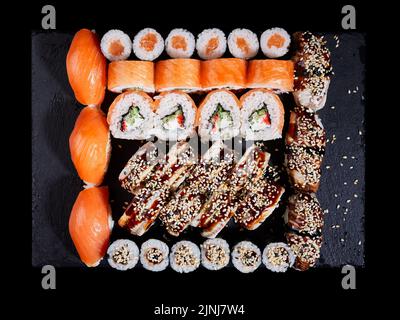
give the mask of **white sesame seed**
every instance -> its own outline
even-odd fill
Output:
[[[357,85],[356,88],[357,92],[359,89],[359,87]]]
[[[348,140],[352,140],[351,139],[349,136],[345,138]]]
[[[343,165],[343,163],[341,161],[340,164],[341,168]]]
[[[339,209],[340,207],[339,203],[336,208]]]
[[[347,159],[347,156],[344,156],[341,158],[346,159]]]
[[[336,194],[334,194],[334,197],[337,198],[339,196]]]
[[[361,245],[363,243],[360,241],[359,240],[358,245]]]
[[[329,169],[330,169],[330,166],[327,166],[324,168]]]
[[[356,179],[355,181],[354,179],[354,184],[357,185],[358,183],[358,179]]]
[[[342,242],[346,241],[342,238],[339,240]]]
[[[334,110],[335,108],[335,106],[331,106],[331,109]]]
[[[349,169],[352,170],[353,168],[353,166],[350,166]]]
[[[355,196],[353,197],[358,198],[358,195],[356,194],[353,195]]]
[[[355,156],[351,156],[351,159],[355,159]]]
[[[360,129],[359,131],[359,135],[362,135],[362,131]]]
[[[350,203],[351,201],[349,198],[346,202],[346,203]]]
[[[348,90],[348,94],[351,94],[351,90],[349,88]]]
[[[344,185],[347,185],[347,182],[344,182]]]
[[[361,99],[364,100],[365,100],[364,96],[362,94]]]

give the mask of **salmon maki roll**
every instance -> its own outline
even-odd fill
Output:
[[[68,52],[66,60],[67,75],[77,101],[84,105],[97,105],[101,104],[104,98],[106,85],[106,60],[101,51],[99,41],[95,33],[86,29],[82,29],[75,34]]]
[[[249,59],[255,57],[259,49],[259,42],[256,34],[248,29],[239,29],[241,28],[233,30],[228,37],[228,47],[230,52],[234,57],[244,59]]]
[[[284,108],[282,103],[278,96],[265,89],[254,89],[249,91],[240,98],[241,106],[241,135],[247,140],[274,140],[282,137],[282,131],[284,124]]]
[[[98,265],[106,253],[109,244],[110,236],[113,224],[109,202],[109,196],[108,187],[93,187],[80,192],[73,206],[69,220],[69,232],[81,260],[89,267],[94,267]]]
[[[236,90],[246,88],[246,81],[247,63],[244,59],[230,58],[222,59],[215,59],[206,61],[202,61],[201,66],[201,81],[203,90],[226,89]]]
[[[155,83],[156,91],[159,92],[175,90],[181,90],[187,92],[201,91],[200,70],[200,60],[192,59],[169,59],[167,60],[159,61],[156,63],[155,74]]]
[[[240,124],[240,103],[236,96],[231,92],[227,90],[222,89],[220,90],[215,90],[209,93],[199,107],[197,113],[197,118],[198,132],[202,141],[211,141],[231,139],[239,134]]]
[[[179,29],[173,29],[169,34],[166,39],[165,44],[165,48],[168,55],[172,58],[190,58],[193,54],[195,47],[195,39],[192,33],[186,30],[177,28]]]
[[[162,37],[155,29],[149,28],[145,28],[137,33],[133,41],[133,51],[137,58],[141,60],[152,61],[156,59],[160,56],[164,49],[164,41]]]
[[[72,160],[80,178],[89,186],[93,185],[95,186],[101,184],[108,167],[111,152],[111,148],[109,128],[105,116],[98,106],[86,106],[80,113],[75,123],[75,125],[69,139],[69,144]]]
[[[154,78],[154,63],[147,61],[116,61],[110,63],[108,67],[108,82],[107,86],[109,90],[113,92],[120,93],[126,90],[141,90],[148,93],[155,93]]]
[[[165,141],[168,140],[178,141],[187,139],[195,134],[195,120],[197,108],[194,102],[188,94],[178,91],[173,91],[171,92],[165,92],[155,98],[155,109],[154,130],[154,134],[160,139]]]
[[[199,57],[206,60],[219,58],[224,55],[227,47],[227,41],[225,35],[222,30],[215,28],[210,29],[205,29],[198,35],[196,43],[196,47]]]
[[[260,41],[260,45],[261,49],[265,56],[269,58],[276,58],[281,57],[288,52],[291,40],[290,41],[290,36],[284,29],[280,28],[273,28],[265,31],[261,36]]]
[[[125,60],[130,56],[132,49],[132,43],[128,35],[123,32],[119,30],[111,30],[106,33],[103,36],[100,44],[102,52],[106,58],[110,61],[114,61]]]
[[[248,66],[247,81],[247,88],[263,88],[272,90],[278,93],[287,92],[293,91],[294,75],[294,66],[292,61],[288,60],[280,60],[267,59],[263,60],[254,60],[250,61]]]
[[[107,121],[110,127],[111,134],[116,138],[120,139],[135,140],[141,140],[150,138],[152,134],[154,114],[153,111],[154,107],[152,98],[145,93],[140,91],[128,91],[121,94],[115,98],[108,111],[107,117]]]

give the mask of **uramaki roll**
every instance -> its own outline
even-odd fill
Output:
[[[108,82],[107,86],[109,90],[113,92],[120,93],[126,90],[131,89],[135,89],[144,91],[148,93],[155,93],[154,78],[154,63],[149,61],[116,61],[110,63],[108,67]]]
[[[204,90],[222,89],[223,88],[236,90],[241,89],[246,87],[246,83],[247,61],[243,59],[235,58],[225,58],[221,59],[214,59],[206,61],[201,61],[201,81],[203,89]]]
[[[247,88],[263,88],[272,90],[278,93],[285,92],[289,92],[293,91],[294,77],[294,66],[292,61],[288,60],[280,60],[267,59],[263,60],[253,60],[249,62],[247,73]]]
[[[187,92],[201,91],[200,70],[200,60],[194,59],[168,59],[156,62],[155,71],[155,86],[157,92],[161,92],[175,90],[181,90]]]
[[[140,91],[128,91],[117,96],[111,105],[108,112],[107,119],[112,135],[116,138],[132,140],[140,140],[150,138],[152,132],[154,115],[153,110],[154,107],[152,98],[145,93]]]
[[[273,140],[282,137],[282,131],[284,124],[284,108],[281,101],[277,95],[265,89],[254,89],[249,91],[240,98],[241,106],[241,135],[247,140]]]

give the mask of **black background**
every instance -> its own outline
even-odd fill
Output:
[[[366,267],[357,271],[357,291],[343,291],[340,284],[342,276],[339,269],[314,270],[304,273],[292,273],[277,275],[266,272],[255,277],[250,277],[238,273],[234,270],[219,274],[200,271],[183,277],[172,273],[167,278],[160,274],[148,273],[138,269],[128,280],[123,273],[110,273],[102,269],[61,268],[57,270],[57,291],[42,291],[40,284],[41,276],[39,268],[31,268],[31,255],[26,255],[24,261],[31,271],[25,274],[30,275],[30,289],[48,299],[60,297],[62,293],[67,291],[76,296],[82,293],[86,296],[106,296],[111,302],[128,300],[131,307],[137,313],[151,314],[153,306],[158,303],[190,304],[207,303],[244,303],[248,305],[249,313],[253,315],[259,311],[268,312],[272,302],[278,301],[292,305],[295,311],[299,305],[293,304],[294,297],[300,302],[312,295],[315,300],[324,302],[329,307],[328,295],[341,296],[350,298],[360,296],[371,284],[369,276],[374,265],[371,258],[373,244],[366,244]],[[234,20],[234,26],[259,25],[261,30],[266,21],[271,25],[279,25],[290,30],[305,29],[336,32],[341,31],[340,21],[342,4],[333,3],[305,4],[298,3],[294,6],[287,4],[258,3],[249,1],[242,6],[232,5],[225,7],[221,4],[199,5],[187,2],[175,11],[171,10],[173,4],[155,5],[145,3],[141,5],[116,3],[109,6],[98,4],[85,6],[81,3],[55,4],[57,11],[57,29],[67,32],[74,32],[81,27],[96,28],[100,24],[105,30],[112,28],[131,30],[141,28],[148,19],[158,22],[152,24],[156,29],[172,25],[170,19],[174,20],[174,24],[193,30],[214,26],[229,29]],[[31,30],[40,29],[41,16],[40,11],[43,4],[24,6],[30,12],[27,17],[28,27],[25,34],[26,45],[25,52],[29,52],[29,44],[31,40]],[[367,28],[366,9],[357,5],[357,31],[367,32],[368,40],[371,33]],[[25,235],[31,234],[30,211],[25,215],[27,224],[22,227]],[[370,229],[369,215],[373,202],[368,200],[366,214],[366,229]],[[369,172],[367,160],[367,194],[369,194],[369,183],[375,174]],[[28,186],[27,195],[27,205],[32,195]],[[29,66],[31,58],[25,57],[25,65]],[[177,13],[188,13],[194,14],[177,17]],[[368,63],[368,74],[372,74],[372,68]],[[26,243],[26,249],[30,252],[31,245]],[[347,305],[348,300],[342,300],[342,306]],[[81,305],[83,301],[76,300],[76,304]],[[24,100],[30,104],[30,97]],[[31,138],[25,140],[30,144]],[[368,90],[368,98],[370,102],[370,95]],[[317,303],[309,301],[310,305]],[[26,74],[29,79],[30,72]]]

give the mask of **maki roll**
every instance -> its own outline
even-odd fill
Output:
[[[284,108],[282,103],[278,96],[265,89],[254,89],[249,91],[240,98],[241,106],[241,135],[247,140],[274,140],[282,137],[282,131],[284,124]]]
[[[292,61],[288,60],[281,60],[265,59],[263,60],[253,60],[249,62],[247,74],[247,88],[263,88],[271,90],[277,93],[284,93],[293,91],[294,79],[294,66]]]
[[[205,29],[198,35],[196,43],[196,47],[199,57],[206,60],[219,58],[224,55],[225,51],[226,51],[227,43],[225,35],[220,29],[214,28],[209,29]]]
[[[315,111],[319,110],[325,106],[330,81],[330,77],[332,73],[332,67],[330,59],[330,51],[326,46],[326,42],[323,36],[318,36],[308,32],[297,32],[293,35],[295,47],[295,54],[292,60],[294,61],[296,78],[293,95],[296,105],[305,107]]]
[[[110,266],[118,270],[123,271],[134,268],[137,264],[139,260],[139,250],[137,246],[133,241],[126,239],[121,239],[113,242],[109,247],[107,251],[108,257],[108,262]]]
[[[173,245],[172,249],[171,247],[170,262],[171,268],[175,271],[181,273],[187,273],[192,272],[198,268],[200,264],[200,251],[197,245],[192,242],[188,241],[180,241]]]
[[[116,93],[120,93],[127,90],[140,90],[149,93],[155,93],[154,78],[154,63],[147,61],[114,61],[109,64],[108,69],[108,81],[107,86],[108,90]]]
[[[132,49],[132,44],[131,40],[128,35],[123,32],[119,30],[114,30],[109,31],[103,35],[102,39],[100,44],[103,55],[110,61],[115,61],[126,60],[130,56]]]
[[[295,256],[292,250],[289,246],[282,242],[275,243],[271,243],[266,246],[263,252],[262,256],[262,260],[267,269],[274,272],[286,272],[288,268],[293,266],[295,260]]]
[[[166,269],[169,263],[169,249],[167,245],[163,242],[159,240],[154,239],[150,239],[145,242],[141,245],[140,259],[141,263],[146,270],[157,272],[162,271]]]
[[[66,60],[66,66],[68,78],[71,87],[78,102],[84,105],[100,105],[103,101],[105,95],[106,81],[106,60],[101,52],[99,40],[94,32],[86,29],[82,29],[75,34],[69,49]]]
[[[228,47],[230,52],[234,57],[244,59],[248,59],[253,58],[257,54],[259,47],[259,42],[256,34],[251,31],[247,29],[242,29],[238,28],[233,30],[228,37]]]
[[[295,261],[294,266],[297,270],[301,271],[305,271],[314,266],[318,260],[320,256],[320,250],[322,243],[322,237],[319,236],[317,237],[302,236],[291,232],[286,234],[287,243],[292,250],[296,258]]]
[[[166,59],[168,60],[157,61],[155,69],[155,83],[156,91],[159,92],[177,90],[181,90],[187,92],[196,92],[201,90],[200,71],[201,65],[200,60],[194,59]]]
[[[233,138],[239,134],[240,124],[240,103],[236,96],[231,91],[220,89],[222,90],[216,90],[209,93],[201,104],[197,111],[197,116],[198,132],[202,141],[206,141],[225,140]]]
[[[284,215],[284,219],[287,226],[301,234],[313,236],[321,234],[324,221],[324,216],[323,211],[315,195],[316,194],[297,193],[289,197],[287,209]]]
[[[135,191],[142,183],[148,179],[156,165],[157,165],[161,156],[156,146],[151,142],[146,143],[146,144],[139,148],[137,152],[130,158],[118,177],[122,187],[130,193],[134,193]]]
[[[80,113],[75,123],[74,128],[69,138],[69,145],[72,161],[77,171],[79,176],[87,186],[96,186],[101,184],[108,168],[111,152],[110,132],[105,115],[101,110],[99,106],[86,106]]]
[[[137,58],[141,60],[152,61],[160,56],[164,49],[164,41],[160,34],[155,30],[151,28],[145,28],[137,33],[133,41],[133,51]]]
[[[192,33],[184,29],[178,28],[172,30],[167,37],[165,41],[165,48],[168,55],[172,58],[190,58],[194,52],[195,46],[195,39]]]
[[[284,192],[284,188],[272,180],[260,179],[255,182],[251,182],[245,186],[245,194],[242,199],[241,199],[234,216],[235,221],[248,230],[254,230],[260,226],[274,211],[278,207],[280,199]]]
[[[230,252],[228,243],[224,240],[220,238],[213,239],[209,239],[204,242],[201,246],[201,262],[204,267],[209,270],[219,270],[227,266],[230,260]]]
[[[183,92],[177,91],[163,93],[155,98],[154,134],[161,140],[169,140],[178,141],[187,139],[195,134],[195,120],[197,109],[195,103],[189,95]]]
[[[109,202],[109,192],[107,187],[92,187],[81,191],[77,197],[70,214],[69,221],[69,232],[76,249],[82,262],[89,267],[94,267],[98,265],[105,255],[109,242],[112,228],[114,223],[112,217],[111,208]]]
[[[263,32],[260,39],[260,45],[261,49],[265,56],[269,58],[277,58],[281,57],[287,53],[289,49],[290,43],[291,41],[290,36],[284,29],[280,28],[272,28]]]
[[[261,252],[259,248],[251,242],[247,241],[242,241],[235,245],[232,252],[232,260],[234,267],[238,270],[243,273],[250,273],[255,271],[261,264]]]
[[[153,112],[153,99],[145,93],[140,91],[128,91],[121,94],[115,98],[108,111],[107,119],[111,133],[115,138],[133,140],[141,140],[150,138],[152,134],[154,113]]]
[[[224,89],[237,90],[242,89],[246,87],[246,83],[247,61],[242,59],[234,58],[222,58],[220,59],[214,59],[206,61],[201,61],[201,81],[202,87],[204,91],[208,91],[216,89]]]

